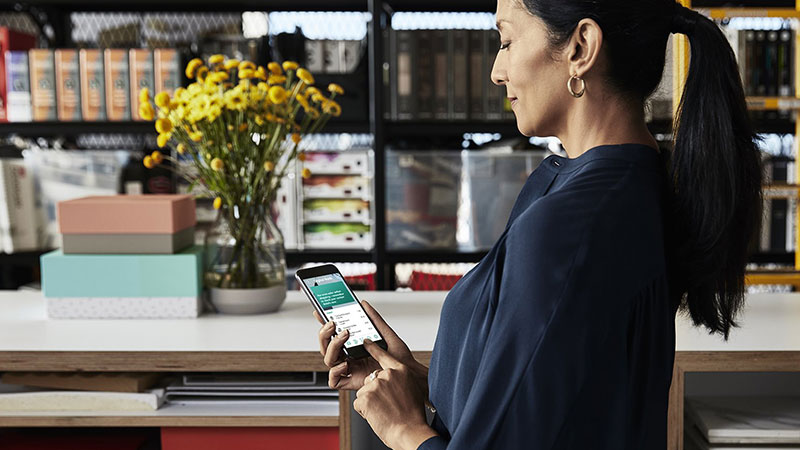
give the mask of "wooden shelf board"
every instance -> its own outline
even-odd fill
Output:
[[[737,17],[767,17],[790,18],[800,18],[800,11],[793,8],[771,8],[749,7],[740,7],[738,8],[698,8],[698,10],[707,11],[709,15],[712,19],[721,19]]]
[[[748,109],[753,110],[793,110],[800,109],[800,99],[793,97],[762,97],[750,96],[746,98]]]
[[[239,417],[225,416],[209,416],[203,417],[181,416],[73,416],[6,416],[0,415],[0,427],[156,427],[165,426],[174,427],[179,426],[188,427],[339,427],[339,416],[243,416]]]
[[[800,272],[794,271],[764,271],[762,272],[748,272],[745,277],[746,284],[789,284],[797,286],[800,286]]]

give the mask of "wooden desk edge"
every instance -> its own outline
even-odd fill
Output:
[[[0,351],[0,371],[48,371],[111,372],[124,371],[147,372],[251,372],[327,371],[318,352],[310,352],[204,351],[199,352],[177,351]],[[430,362],[431,351],[413,352],[416,359],[426,365]]]

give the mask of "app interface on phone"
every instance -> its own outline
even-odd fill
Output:
[[[368,338],[375,341],[381,338],[368,318],[365,312],[356,300],[347,286],[341,274],[335,273],[305,279],[304,282],[323,310],[328,319],[335,321],[337,334],[346,329],[350,331],[349,340],[345,343],[345,347],[361,345],[364,339]]]

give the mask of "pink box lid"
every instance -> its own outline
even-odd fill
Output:
[[[61,234],[171,234],[196,225],[195,198],[191,195],[172,194],[174,195],[137,195],[93,196],[59,202],[57,206],[57,216]]]

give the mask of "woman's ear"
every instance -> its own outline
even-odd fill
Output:
[[[602,28],[592,19],[582,19],[577,25],[567,45],[566,53],[569,69],[569,75],[575,75],[581,78],[596,65],[602,48],[603,40]]]

